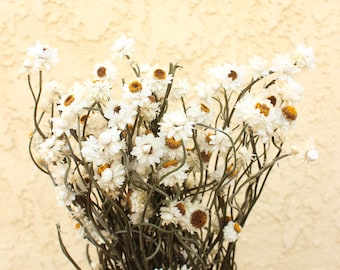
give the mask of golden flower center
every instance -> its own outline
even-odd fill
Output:
[[[64,101],[64,106],[68,106],[75,100],[74,95],[69,95]]]
[[[268,116],[270,111],[270,108],[265,104],[263,104],[257,103],[255,107],[255,108],[260,110],[260,113],[264,115],[264,116]]]
[[[102,78],[106,76],[106,68],[104,67],[100,67],[97,69],[97,73],[98,77]]]
[[[289,121],[293,121],[296,120],[297,116],[297,111],[295,107],[293,106],[288,105],[288,106],[283,107],[281,110],[283,115],[285,119]]]
[[[176,160],[170,160],[166,162],[162,165],[163,168],[167,168],[172,166],[176,166],[178,163],[178,161]]]
[[[166,72],[164,70],[160,69],[156,69],[153,74],[154,78],[155,78],[159,80],[164,80],[166,77]]]
[[[180,213],[184,216],[186,212],[185,205],[181,202],[178,203],[174,206],[177,207]]]
[[[238,233],[242,232],[241,231],[241,226],[237,223],[235,223],[234,226],[234,230]]]
[[[201,111],[207,113],[211,112],[210,111],[210,110],[205,104],[201,103],[200,106]]]
[[[206,224],[207,220],[207,215],[205,211],[199,209],[195,211],[191,214],[190,221],[191,225],[196,228],[201,228]]]
[[[98,173],[101,177],[101,175],[105,169],[110,168],[110,165],[109,164],[106,164],[99,166],[97,170]]]
[[[238,76],[236,71],[232,70],[231,69],[229,75],[228,73],[228,78],[231,78],[233,82],[236,78],[237,79]]]
[[[133,93],[140,92],[142,89],[142,84],[138,81],[134,81],[130,83],[129,86],[129,91]]]
[[[177,141],[172,137],[170,138],[166,138],[166,145],[171,149],[179,149],[177,148],[181,147],[182,143],[182,141]]]

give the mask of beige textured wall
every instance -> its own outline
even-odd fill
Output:
[[[340,261],[337,257],[340,253],[340,175],[339,171],[340,149],[339,143],[340,87],[339,65],[340,55],[340,1],[334,0],[239,0],[186,0],[100,0],[94,1],[28,0],[22,1],[0,0],[0,97],[0,269],[73,269],[60,251],[56,236],[55,223],[60,222],[65,233],[65,240],[80,264],[85,265],[83,241],[72,235],[75,226],[69,219],[64,209],[57,206],[54,190],[48,179],[39,173],[30,161],[27,150],[28,136],[31,129],[32,100],[24,77],[16,74],[25,56],[25,50],[38,39],[59,49],[60,63],[53,71],[44,76],[48,79],[57,79],[68,85],[87,76],[96,62],[110,57],[109,48],[122,33],[134,37],[137,45],[136,56],[139,61],[166,66],[169,61],[177,61],[184,66],[181,77],[189,77],[191,82],[198,80],[202,71],[218,63],[228,62],[245,63],[254,53],[270,58],[275,53],[288,52],[294,49],[295,44],[302,42],[314,48],[317,59],[317,70],[298,79],[305,87],[305,101],[300,105],[297,127],[290,138],[292,144],[313,136],[320,153],[320,161],[295,167],[292,161],[280,162],[280,170],[276,169],[261,200],[255,209],[239,240],[237,259],[240,270],[261,269],[288,269],[331,270],[340,269]]]

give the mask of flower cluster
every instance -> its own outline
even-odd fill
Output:
[[[29,85],[35,103],[34,112],[34,131],[30,141],[30,155],[36,166],[50,177],[56,189],[59,204],[65,206],[75,221],[77,230],[99,253],[99,262],[89,261],[90,266],[99,265],[96,269],[211,269],[215,266],[219,269],[232,269],[234,262],[235,244],[252,209],[259,197],[275,163],[281,159],[297,152],[284,152],[282,147],[289,129],[293,127],[298,116],[297,104],[302,100],[303,87],[293,79],[293,75],[303,70],[313,69],[314,64],[313,51],[300,44],[294,53],[274,56],[271,64],[259,56],[254,56],[247,65],[224,63],[208,70],[206,80],[192,86],[187,79],[175,80],[175,74],[181,67],[170,62],[169,68],[137,64],[134,59],[134,40],[123,36],[112,47],[113,55],[126,59],[135,76],[118,80],[119,74],[113,60],[95,64],[90,79],[67,88],[57,81],[42,83],[42,72],[49,69],[58,61],[57,50],[38,42],[28,49],[27,58],[20,70],[28,74]],[[36,73],[39,77],[40,86],[36,92],[32,87],[31,78]],[[306,159],[314,161],[317,157],[317,151],[313,149],[306,153]],[[78,267],[75,261],[65,252],[73,264]]]

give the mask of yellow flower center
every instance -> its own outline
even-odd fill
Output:
[[[130,83],[129,86],[129,91],[133,93],[140,92],[142,89],[142,84],[138,81],[134,81]]]
[[[69,95],[64,101],[64,106],[68,106],[75,100],[74,95]]]
[[[166,77],[166,72],[164,70],[160,69],[156,69],[153,74],[154,78],[155,78],[159,80],[164,80]]]
[[[297,111],[295,107],[293,106],[288,105],[288,106],[283,107],[281,110],[283,115],[285,119],[289,121],[293,121],[296,120],[297,116]]]
[[[166,145],[171,149],[176,149],[180,147],[181,147],[182,143],[182,141],[177,141],[172,137],[170,138],[166,138]]]
[[[110,165],[109,164],[106,164],[99,166],[97,170],[98,173],[101,177],[101,175],[105,169],[110,168]]]
[[[170,160],[166,162],[162,165],[163,168],[167,168],[172,166],[176,166],[178,163],[178,161],[176,160]]]
[[[238,233],[242,232],[241,231],[241,226],[237,223],[235,223],[234,226],[234,230]]]
[[[190,221],[191,225],[196,228],[201,228],[206,224],[207,220],[207,215],[205,211],[199,209],[195,211],[191,214]]]
[[[260,113],[264,115],[264,116],[268,116],[270,111],[270,108],[265,104],[263,104],[257,103],[255,107],[255,108],[260,110]]]
[[[97,73],[98,77],[102,78],[106,76],[106,68],[104,67],[100,67],[97,69]]]
[[[210,110],[205,104],[201,103],[200,106],[201,111],[207,113],[211,112],[210,111]]]

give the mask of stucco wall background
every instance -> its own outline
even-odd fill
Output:
[[[294,160],[280,162],[280,168],[275,170],[260,201],[254,210],[238,243],[237,259],[240,270],[261,269],[290,269],[331,270],[340,269],[340,262],[337,257],[340,252],[340,175],[338,165],[340,158],[340,147],[338,143],[340,107],[339,98],[340,22],[340,2],[336,0],[287,0],[283,1],[253,0],[230,1],[226,0],[171,0],[110,0],[86,1],[30,0],[22,1],[0,0],[0,94],[0,210],[0,269],[73,269],[61,252],[57,240],[55,225],[59,221],[64,232],[65,242],[76,259],[85,269],[84,242],[73,235],[74,226],[63,208],[58,207],[52,185],[46,177],[40,174],[30,161],[27,150],[28,136],[33,126],[31,119],[33,103],[24,76],[17,73],[25,57],[26,48],[34,44],[37,39],[59,49],[60,63],[50,72],[45,74],[46,80],[56,79],[68,86],[90,74],[94,63],[110,58],[110,45],[123,34],[136,39],[136,58],[142,63],[158,64],[165,67],[171,61],[180,63],[184,67],[180,75],[194,83],[204,70],[217,64],[226,62],[245,63],[254,53],[269,59],[276,53],[291,52],[297,43],[303,42],[314,49],[317,60],[317,69],[297,78],[305,87],[304,102],[299,104],[299,116],[296,127],[289,138],[289,144],[295,144],[313,136],[321,157],[317,163],[294,166]]]

